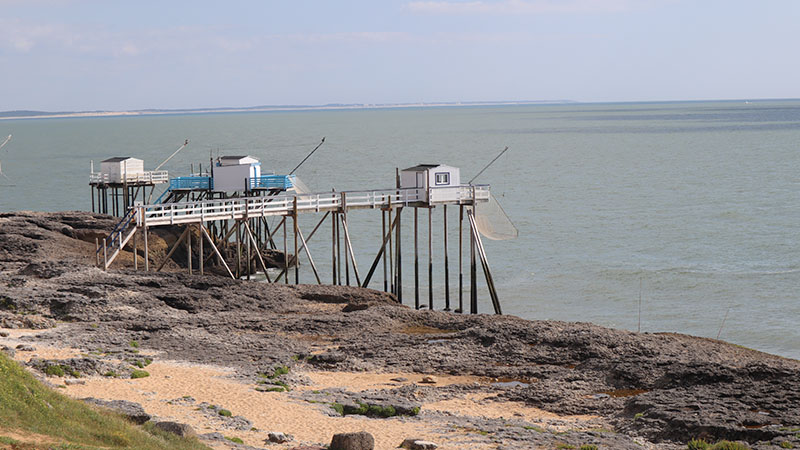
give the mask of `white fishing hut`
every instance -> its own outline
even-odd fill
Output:
[[[258,159],[248,156],[222,156],[218,160],[216,165],[213,170],[213,190],[219,192],[227,192],[244,191],[247,185],[249,190],[249,180],[261,177],[261,164]]]
[[[101,175],[104,182],[109,183],[122,183],[128,181],[138,181],[145,174],[143,160],[130,157],[114,157],[101,161]]]
[[[433,202],[458,200],[459,190],[454,188],[460,186],[460,169],[455,167],[438,164],[423,164],[407,168],[400,171],[400,189],[418,189],[420,193],[420,201]]]

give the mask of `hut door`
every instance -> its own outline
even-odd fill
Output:
[[[425,188],[426,186],[425,180],[427,173],[423,172],[416,172],[416,187],[419,188]]]

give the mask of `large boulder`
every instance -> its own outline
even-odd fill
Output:
[[[164,421],[155,423],[155,427],[163,431],[174,434],[181,437],[196,437],[197,435],[194,429],[190,425],[176,422],[168,421]]]
[[[370,433],[362,431],[363,432],[349,433],[345,433],[335,434],[332,439],[330,446],[330,450],[374,450],[375,443],[373,437]]]

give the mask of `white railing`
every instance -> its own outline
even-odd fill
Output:
[[[89,180],[89,184],[129,183],[165,183],[169,181],[168,171],[149,171],[145,172],[123,175],[100,173],[96,172],[90,174]]]
[[[144,213],[136,215],[137,225],[157,226],[205,221],[288,214],[294,211],[296,202],[297,213],[337,210],[345,208],[378,208],[406,206],[431,199],[430,203],[440,203],[471,204],[475,202],[488,201],[490,193],[488,185],[422,189],[397,189],[301,194],[288,193],[274,196],[199,201],[139,206]]]

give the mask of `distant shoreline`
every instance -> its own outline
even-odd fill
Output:
[[[507,101],[485,102],[448,102],[426,103],[380,104],[348,104],[310,105],[264,106],[246,107],[183,109],[156,109],[121,111],[91,111],[57,112],[33,111],[10,111],[0,112],[0,120],[59,118],[111,117],[130,116],[171,115],[223,113],[297,111],[351,110],[368,109],[389,109],[412,108],[447,107],[502,106],[525,105],[553,105],[578,103],[571,100],[549,100],[547,101]]]

